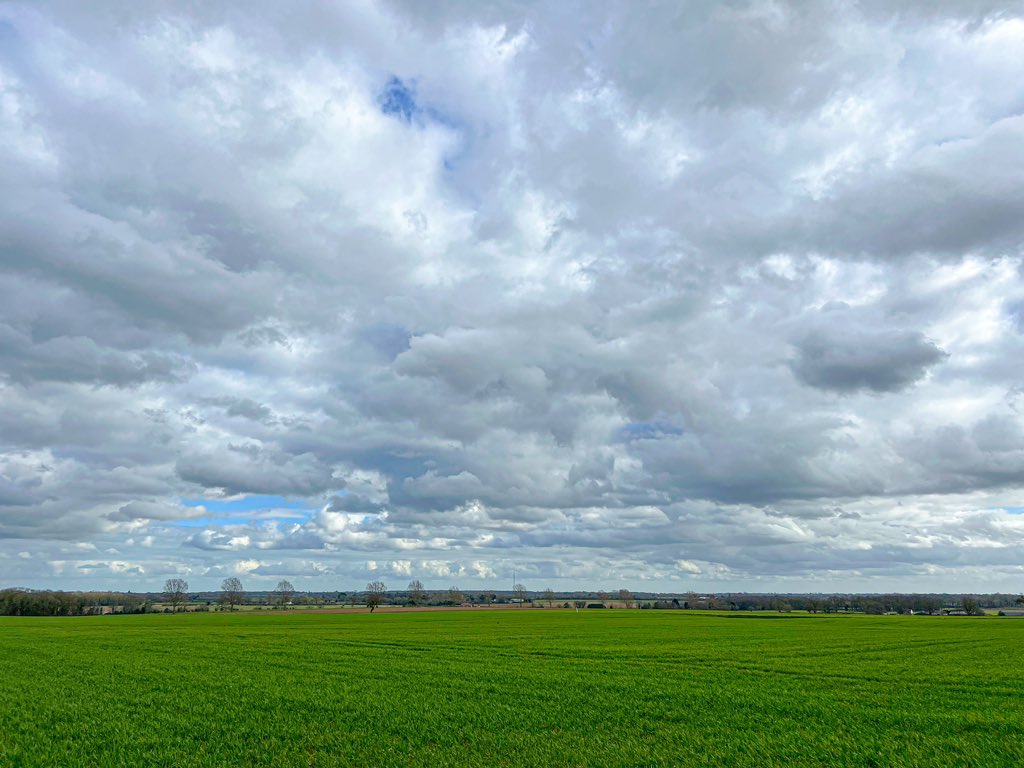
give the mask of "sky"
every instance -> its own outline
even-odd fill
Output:
[[[125,1],[0,3],[0,587],[156,590],[176,576],[205,591],[236,575],[253,591],[289,579],[299,590],[357,590],[376,578],[397,589],[417,577],[429,588],[511,588],[513,571],[527,588],[669,591],[1024,591],[1024,10],[1019,2],[951,0],[940,2],[450,2],[168,3]]]

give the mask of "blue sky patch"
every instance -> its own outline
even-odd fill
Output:
[[[192,528],[204,528],[212,526],[218,526],[237,525],[246,523],[248,521],[234,518],[203,517],[199,519],[179,520],[174,523],[175,527]]]
[[[210,513],[222,512],[249,512],[270,509],[309,509],[310,505],[306,502],[300,501],[290,501],[280,496],[255,494],[236,499],[227,500],[221,499],[180,499],[183,505],[189,507],[203,506]]]
[[[204,528],[210,526],[240,525],[257,521],[262,522],[274,521],[283,522],[293,522],[309,519],[315,509],[306,501],[289,501],[283,496],[254,494],[236,499],[180,499],[182,505],[192,508],[203,506],[208,514],[198,519],[180,520],[174,524],[179,527],[190,528]],[[285,510],[294,510],[301,514],[281,513]]]
[[[466,125],[458,119],[433,105],[421,103],[417,98],[415,82],[403,80],[396,76],[390,76],[378,99],[382,113],[396,117],[409,124],[418,120],[427,120],[444,126],[465,135]]]
[[[388,81],[383,92],[380,97],[381,110],[384,114],[397,116],[407,122],[411,122],[413,117],[419,110],[415,99],[414,88],[393,75]]]

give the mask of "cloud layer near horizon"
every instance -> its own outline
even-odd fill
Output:
[[[175,574],[204,589],[238,573],[255,589],[289,576],[300,588],[354,589],[376,575],[398,587],[415,576],[433,586],[505,584],[514,567],[528,586],[749,589],[1019,589],[1024,570],[1024,280],[1024,22],[1017,3],[657,4],[640,13],[632,3],[308,4],[299,12],[280,4],[5,3],[0,18],[0,584],[155,588]]]

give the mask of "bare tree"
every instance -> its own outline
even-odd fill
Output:
[[[460,606],[463,601],[463,595],[461,591],[458,587],[453,585],[448,589],[448,601]]]
[[[965,613],[971,616],[982,616],[986,614],[980,606],[976,598],[965,596],[962,600],[962,606]]]
[[[296,591],[290,581],[282,579],[277,585],[275,592],[276,601],[281,607],[285,607],[290,604]]]
[[[599,599],[602,603],[607,603],[609,600],[609,593],[605,591],[598,591],[597,595]]]
[[[543,599],[547,602],[549,608],[553,607],[553,603],[555,599],[554,592],[549,588],[544,591],[543,595]]]
[[[243,602],[245,595],[244,588],[240,579],[236,577],[229,577],[222,582],[221,591],[221,601],[229,607],[229,610],[235,610],[235,606]]]
[[[366,593],[366,603],[371,613],[382,604],[386,591],[386,586],[382,581],[376,580],[367,584]]]
[[[626,608],[632,608],[634,604],[632,595],[629,590],[625,589],[620,589],[618,594],[619,600],[623,602]]]
[[[165,601],[171,605],[173,611],[177,611],[178,607],[183,605],[186,599],[189,587],[188,583],[184,579],[178,578],[171,578],[166,580],[164,587],[164,595]]]
[[[514,585],[513,590],[517,600],[519,600],[519,606],[522,607],[526,603],[527,591],[524,585],[518,583]]]
[[[426,594],[424,586],[420,580],[416,579],[410,582],[407,589],[409,602],[414,606],[424,604],[426,601]]]

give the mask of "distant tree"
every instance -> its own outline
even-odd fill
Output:
[[[166,580],[164,587],[164,600],[171,605],[173,611],[177,611],[178,607],[183,605],[187,597],[189,586],[186,580],[179,578],[171,578]]]
[[[376,580],[367,584],[366,593],[366,604],[371,613],[382,604],[386,591],[386,586],[382,581]]]
[[[634,603],[633,601],[633,597],[629,590],[625,589],[620,589],[618,594],[619,600],[624,603],[626,608],[632,608]]]
[[[514,585],[513,590],[515,597],[519,600],[519,604],[521,608],[526,603],[527,591],[524,585],[520,583]]]
[[[288,605],[292,600],[296,591],[290,581],[282,579],[277,585],[275,592],[276,601],[279,606],[284,607]]]
[[[237,605],[243,602],[245,595],[244,588],[240,579],[236,577],[229,577],[222,582],[221,589],[221,601],[225,604],[233,611]]]
[[[598,599],[603,603],[607,603],[610,596],[608,592],[602,590],[597,592]]]
[[[544,590],[543,596],[543,600],[547,602],[549,608],[553,607],[555,596],[554,592],[549,588]]]
[[[869,598],[865,598],[859,601],[861,610],[865,613],[871,615],[883,615],[885,612],[885,607],[884,603],[876,599]]]
[[[416,579],[410,582],[407,589],[409,602],[414,606],[424,604],[427,598],[424,586],[420,580]]]
[[[461,591],[458,587],[453,585],[448,589],[448,601],[456,605],[460,605],[463,601],[463,595]]]
[[[965,597],[962,600],[962,608],[967,615],[974,616],[980,616],[985,615],[983,610],[976,599],[972,597]]]

